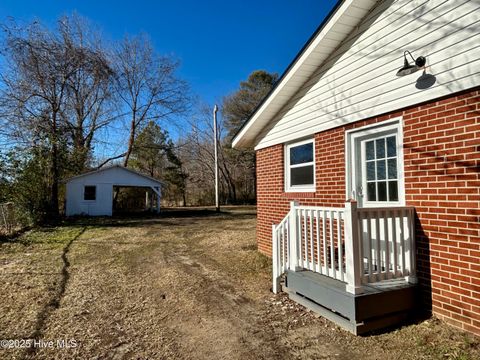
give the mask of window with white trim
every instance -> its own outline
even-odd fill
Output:
[[[290,192],[299,191],[306,191],[310,192],[315,191],[315,167],[314,140],[312,139],[286,145],[285,150],[285,190]]]

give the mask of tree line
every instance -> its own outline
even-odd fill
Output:
[[[48,28],[37,21],[22,26],[12,23],[2,25],[0,83],[0,202],[15,201],[33,222],[42,222],[48,219],[57,219],[61,213],[64,197],[63,179],[115,163],[136,169],[165,182],[164,199],[169,205],[205,205],[213,203],[213,130],[211,106],[196,104],[190,92],[188,83],[178,76],[179,61],[171,56],[158,54],[147,35],[126,36],[120,41],[105,41],[89,20],[73,15],[60,18],[54,28]],[[253,150],[235,150],[231,148],[232,138],[277,80],[277,75],[255,70],[237,91],[223,98],[221,104],[222,119],[219,123],[219,146],[221,198],[223,203],[253,203],[255,199],[255,156]],[[180,134],[171,139],[168,129],[173,129]],[[99,149],[109,149],[107,156],[101,154]]]

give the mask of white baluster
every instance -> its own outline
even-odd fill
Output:
[[[275,225],[272,225],[272,273],[273,279],[272,289],[273,293],[277,294],[280,287],[279,265],[278,236],[277,230]]]
[[[368,256],[367,255],[368,262],[368,282],[373,282],[373,260],[374,262],[373,256],[374,250],[372,244],[372,224],[371,213],[370,211],[366,213],[367,225],[367,234]]]
[[[323,248],[322,248],[324,256],[324,262],[325,276],[329,276],[328,256],[326,233],[326,212],[324,209],[322,212],[322,230],[323,244]]]
[[[316,235],[317,255],[317,272],[322,273],[321,255],[321,251],[320,232],[320,215],[319,210],[316,210]]]
[[[335,280],[337,278],[336,275],[336,270],[335,253],[334,232],[333,227],[334,229],[333,218],[333,211],[329,210],[329,222],[330,242],[330,250],[331,264],[332,276]]]
[[[301,253],[303,254],[302,259],[304,259],[304,263],[302,265],[303,268],[308,268],[308,239],[307,220],[307,210],[302,210],[303,222],[303,226],[304,246],[304,251]]]
[[[392,238],[393,258],[393,275],[395,279],[398,275],[398,254],[397,233],[397,211],[393,209],[392,214]]]
[[[342,213],[339,211],[337,211],[337,232],[338,252],[339,265],[340,279],[342,281],[344,281],[343,260],[343,247],[342,240],[341,223]]]
[[[314,240],[313,223],[314,221],[313,210],[310,210],[310,214],[309,218],[310,222],[310,230],[309,228],[310,234],[310,270],[314,271],[315,270],[314,255]]]
[[[292,271],[298,271],[298,247],[299,239],[298,222],[296,206],[298,206],[298,203],[294,201],[290,201],[290,209],[291,207],[289,218],[290,237],[289,242],[290,247],[289,248],[289,269]]]

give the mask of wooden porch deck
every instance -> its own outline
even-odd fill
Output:
[[[308,270],[294,271],[287,270],[285,276],[285,285],[284,290],[288,293],[290,298],[326,318],[334,322],[343,328],[357,335],[398,324],[409,318],[414,311],[417,300],[417,286],[408,282],[403,278],[392,279],[374,283],[365,284],[363,294],[352,294],[346,290],[348,284]]]

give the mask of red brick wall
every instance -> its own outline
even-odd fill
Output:
[[[426,304],[437,315],[455,326],[480,335],[480,91],[476,89],[406,109],[315,134],[316,168],[316,193],[284,193],[284,145],[277,145],[257,151],[258,220],[257,225],[257,239],[259,251],[271,256],[271,225],[280,221],[287,214],[290,200],[297,200],[304,205],[331,206],[343,206],[345,199],[345,154],[344,135],[347,130],[399,116],[404,118],[404,155],[406,202],[408,206],[415,206],[418,217],[417,225],[418,273]]]

